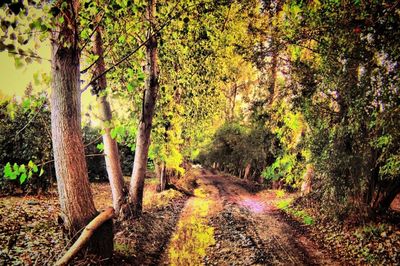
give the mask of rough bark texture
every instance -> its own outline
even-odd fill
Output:
[[[71,237],[87,225],[97,214],[94,204],[90,187],[81,132],[80,71],[79,67],[80,53],[78,42],[77,16],[79,4],[76,0],[68,3],[64,13],[64,21],[55,28],[52,38],[52,85],[51,108],[52,139],[59,197],[64,224]],[[96,254],[107,257],[112,255],[112,242],[93,240],[89,245],[89,250]],[[102,233],[112,235],[112,226],[102,228]]]
[[[157,40],[155,35],[153,35],[155,27],[156,0],[149,0],[147,8],[146,16],[151,25],[151,28],[149,32],[149,40],[146,46],[146,50],[147,64],[146,68],[148,77],[146,81],[146,90],[143,99],[143,105],[142,116],[139,124],[137,137],[134,163],[130,187],[130,196],[134,215],[141,215],[142,209],[143,192],[145,175],[147,166],[148,152],[150,141],[150,136],[157,93],[159,84],[158,85],[157,46]]]
[[[96,95],[100,117],[104,131],[103,139],[106,167],[111,188],[114,208],[117,216],[118,216],[122,203],[125,201],[127,195],[125,191],[123,176],[120,161],[117,143],[111,136],[111,127],[112,115],[111,108],[106,96],[105,91],[107,85],[106,76],[104,75],[98,79],[97,86],[94,86],[93,91]],[[93,54],[100,56],[95,66],[94,76],[98,76],[105,71],[105,67],[103,55],[102,27],[100,26],[96,28],[96,32],[93,37],[94,41],[93,50]]]

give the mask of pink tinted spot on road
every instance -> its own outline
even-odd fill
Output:
[[[247,198],[243,199],[239,202],[238,203],[243,206],[250,210],[251,212],[256,213],[260,213],[264,212],[265,208],[266,207],[264,203],[258,201],[258,200],[250,198]]]

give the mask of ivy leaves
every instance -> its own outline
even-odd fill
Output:
[[[6,164],[3,171],[4,177],[10,180],[16,180],[18,179],[20,183],[21,184],[25,183],[28,178],[31,178],[34,173],[38,173],[39,177],[43,175],[44,172],[43,168],[40,169],[40,173],[38,167],[35,163],[30,160],[27,165],[23,164],[19,165],[15,162],[11,167],[11,163],[9,162]]]

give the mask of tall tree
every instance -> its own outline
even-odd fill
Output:
[[[95,32],[93,36],[93,54],[98,57],[95,65],[94,74],[95,77],[99,76],[99,78],[93,87],[92,91],[96,96],[101,121],[104,132],[102,137],[103,139],[106,167],[111,188],[113,201],[113,206],[117,215],[118,215],[122,204],[124,202],[127,195],[125,188],[121,167],[117,143],[116,140],[111,137],[112,123],[112,114],[110,104],[107,99],[107,92],[106,94],[107,82],[106,77],[103,73],[105,72],[105,66],[103,48],[101,17],[98,15],[96,19],[98,24]]]
[[[64,224],[72,237],[88,224],[97,214],[94,204],[89,182],[82,140],[81,129],[80,72],[80,55],[78,22],[79,0],[66,1],[59,5],[54,5],[52,9],[55,16],[55,24],[51,33],[52,60],[51,64],[52,74],[51,116],[52,132],[52,139],[59,197]],[[106,257],[111,257],[113,248],[112,224],[107,223],[98,230],[89,245],[89,249],[96,254]]]
[[[134,163],[131,180],[130,189],[130,194],[131,202],[133,205],[133,214],[136,216],[142,214],[142,207],[144,182],[147,166],[148,153],[150,142],[150,136],[157,94],[159,85],[158,78],[158,59],[157,48],[156,23],[156,0],[148,0],[148,3],[146,13],[146,17],[150,24],[148,32],[148,41],[146,44],[146,55],[147,63],[146,67],[147,75],[146,86],[143,97],[142,112],[138,128],[136,143],[136,147]]]

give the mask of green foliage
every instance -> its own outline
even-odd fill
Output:
[[[102,142],[98,144],[97,143],[96,148],[101,152],[105,151],[104,150],[104,143]]]
[[[51,174],[54,173],[53,165],[47,162],[52,161],[52,156],[50,130],[50,115],[48,103],[45,94],[32,95],[29,87],[25,95],[20,101],[12,100],[3,100],[0,104],[0,164],[0,168],[2,175],[0,179],[0,184],[1,194],[14,193],[21,190],[25,192],[34,193],[45,190],[48,188],[53,180]]]
[[[398,42],[392,41],[399,35],[399,13],[392,11],[382,2],[376,2],[366,5],[358,1],[354,1],[339,5],[329,2],[317,5],[303,3],[296,7],[301,16],[293,13],[292,6],[285,4],[287,15],[287,24],[283,23],[280,28],[283,34],[290,34],[293,45],[289,47],[297,55],[293,57],[293,68],[292,77],[296,82],[294,86],[296,106],[302,111],[311,130],[307,137],[312,159],[316,165],[318,188],[315,193],[319,195],[324,211],[345,214],[351,211],[365,213],[365,209],[386,210],[394,196],[400,191],[399,166],[399,131],[395,121],[399,121],[399,105],[397,89],[399,85],[399,72],[397,67],[399,63]],[[310,32],[319,32],[309,36],[304,33],[305,27]]]
[[[285,195],[285,191],[283,190],[277,190],[276,192],[276,196],[279,198],[283,198]]]
[[[2,37],[0,41],[0,52],[6,52],[14,58],[15,67],[18,69],[34,61],[41,62],[41,58],[35,52],[39,46],[48,36],[48,29],[50,29],[50,6],[48,3],[40,1],[2,1],[0,4],[0,15],[1,27]]]
[[[300,220],[303,224],[307,225],[311,225],[314,224],[314,219],[310,216],[308,215],[306,211],[297,209],[292,207],[291,204],[293,200],[291,199],[282,199],[277,202],[276,205],[280,210],[284,211],[295,218]]]
[[[3,170],[4,176],[4,177],[8,179],[13,180],[19,179],[20,184],[23,184],[27,179],[28,178],[32,177],[33,173],[37,173],[38,171],[38,166],[31,161],[29,161],[27,165],[27,167],[23,164],[19,165],[15,162],[12,168],[11,165],[8,161]],[[41,176],[40,172],[38,176]],[[41,172],[43,175],[42,171]]]
[[[292,201],[291,199],[283,199],[277,202],[277,206],[278,208],[283,210],[288,209]]]
[[[270,108],[265,111],[268,116],[273,118],[265,125],[275,134],[279,149],[275,150],[275,160],[263,170],[262,175],[268,182],[282,180],[284,183],[293,187],[297,187],[300,183],[307,162],[310,158],[309,153],[304,144],[305,141],[304,136],[307,131],[307,125],[301,113],[293,111],[293,107],[287,103],[288,99],[283,99],[275,102]]]

